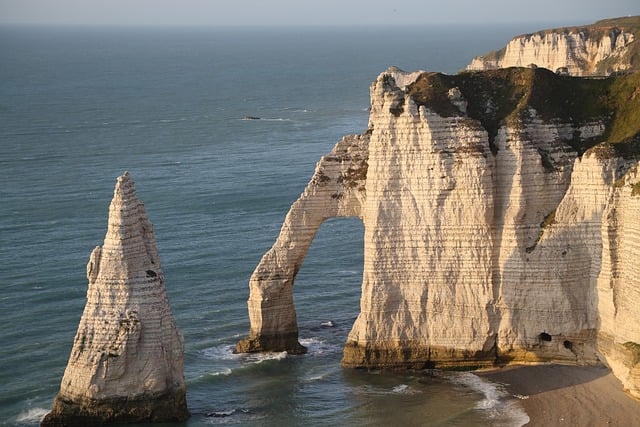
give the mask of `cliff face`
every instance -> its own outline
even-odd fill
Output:
[[[86,306],[82,315],[68,363],[52,410],[43,421],[42,426],[69,425],[91,425],[109,422],[128,422],[182,420],[188,418],[183,371],[183,340],[176,327],[165,290],[164,280],[151,223],[148,219],[143,204],[136,197],[133,181],[126,173],[118,179],[109,211],[108,227],[103,246],[94,248],[87,266],[88,289]]]
[[[596,282],[597,288],[599,321],[598,347],[606,357],[606,361],[632,395],[640,398],[640,330],[638,316],[638,304],[640,304],[640,265],[635,259],[640,252],[640,174],[637,163],[624,177],[616,182],[608,203],[603,213],[603,223],[601,229],[602,243],[602,267]]]
[[[509,42],[505,48],[476,58],[467,66],[467,70],[488,70],[511,67],[528,67],[532,65],[575,76],[608,75],[615,72],[640,70],[640,59],[638,55],[640,48],[640,16],[601,21],[589,26],[553,29],[516,37]]]
[[[364,224],[364,264],[360,313],[346,341],[343,365],[357,367],[479,366],[507,362],[563,361],[584,364],[605,360],[632,393],[639,397],[640,326],[636,308],[640,295],[640,273],[632,255],[640,243],[640,178],[638,174],[640,74],[596,81],[562,77],[542,69],[512,69],[452,76],[425,72],[405,73],[393,68],[381,74],[371,87],[371,111],[369,129],[363,135],[347,137],[319,162],[305,193],[291,207],[276,243],[261,261],[250,280],[250,337],[237,345],[236,351],[292,350],[300,352],[292,293],[293,282],[311,241],[322,221],[331,216],[359,216]]]

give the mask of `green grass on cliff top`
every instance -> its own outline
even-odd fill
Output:
[[[542,35],[552,33],[568,33],[583,32],[597,35],[602,34],[616,28],[632,33],[637,37],[640,33],[640,16],[628,16],[624,17],[612,18],[600,20],[592,24],[580,26],[561,27],[559,28],[543,30],[527,35],[538,34]]]
[[[603,121],[607,130],[597,141],[584,141],[577,134],[573,141],[566,141],[581,152],[601,142],[624,143],[640,137],[640,73],[604,78],[585,78],[561,76],[542,68],[508,68],[479,72],[465,72],[455,75],[448,75],[437,73],[424,73],[412,84],[407,87],[406,91],[418,105],[424,105],[443,117],[462,115],[448,99],[448,90],[457,86],[468,102],[467,116],[480,121],[492,140],[505,122],[515,126],[528,119],[530,108],[535,109],[538,117],[547,122],[571,123],[576,127],[597,121]]]

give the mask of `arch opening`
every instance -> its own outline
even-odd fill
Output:
[[[365,186],[368,153],[367,148],[369,135],[351,135],[344,138],[337,144],[329,155],[323,157],[317,165],[313,175],[305,190],[293,204],[287,214],[276,242],[262,258],[249,280],[250,294],[247,302],[251,326],[249,336],[237,343],[234,351],[238,353],[274,351],[286,351],[293,354],[300,354],[307,351],[298,341],[299,333],[297,315],[293,297],[294,281],[299,280],[298,273],[304,263],[311,245],[322,246],[316,240],[316,235],[328,218],[357,218],[361,216],[366,195]],[[328,235],[342,236],[351,242],[352,232],[334,233]],[[325,224],[324,228],[332,228]],[[324,277],[329,277],[325,271]]]
[[[343,347],[349,332],[360,310],[360,305],[364,250],[364,227],[362,221],[356,217],[329,218],[320,227],[296,276],[293,288],[295,309],[297,317],[299,342],[313,352],[318,346],[329,347],[336,350]]]

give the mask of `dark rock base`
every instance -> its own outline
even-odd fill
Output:
[[[405,345],[369,345],[363,346],[349,340],[344,347],[342,366],[352,368],[381,369],[401,370],[406,369],[429,369],[433,368],[450,369],[474,369],[496,365],[496,358],[495,351],[477,352],[462,351],[453,349]]]
[[[298,332],[281,334],[265,336],[265,335],[252,335],[247,338],[243,339],[237,343],[234,349],[233,353],[278,352],[287,351],[287,353],[296,355],[307,353],[307,348],[301,345],[298,341]]]
[[[40,425],[44,427],[68,427],[101,426],[109,424],[120,424],[140,422],[156,422],[183,421],[189,418],[189,414],[186,399],[186,392],[184,388],[172,392],[155,396],[145,396],[134,398],[119,398],[100,400],[85,400],[81,402],[72,401],[60,395],[55,398],[52,411],[45,416]]]
[[[577,335],[571,340],[555,337],[547,341],[542,340],[537,344],[527,348],[497,349],[495,345],[489,346],[483,351],[473,351],[434,346],[424,346],[416,345],[410,342],[400,343],[381,343],[361,345],[350,340],[346,343],[343,353],[342,366],[352,368],[381,369],[441,369],[468,370],[513,364],[534,364],[554,362],[581,365],[590,365],[599,363],[594,351],[590,351],[591,347],[582,337]]]

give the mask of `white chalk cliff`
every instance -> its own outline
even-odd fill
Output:
[[[292,289],[295,277],[320,223],[331,216],[357,216],[364,222],[364,263],[360,311],[346,342],[343,365],[353,367],[447,367],[559,361],[581,364],[606,362],[631,394],[640,397],[640,298],[640,268],[634,256],[640,253],[640,176],[638,172],[638,123],[633,123],[631,134],[620,123],[634,120],[638,100],[629,93],[614,114],[592,107],[593,101],[623,87],[640,87],[638,76],[586,81],[586,90],[580,83],[541,69],[515,69],[451,76],[423,72],[405,73],[393,67],[380,75],[371,87],[371,111],[368,130],[360,136],[347,136],[319,162],[306,190],[291,207],[275,245],[266,253],[250,279],[249,314],[251,325],[250,336],[236,345],[236,351],[304,351],[299,343]]]
[[[487,70],[511,67],[525,67],[534,66],[541,67],[575,76],[608,75],[615,72],[637,69],[638,58],[634,58],[638,50],[638,16],[601,21],[589,26],[553,29],[515,37],[502,49],[476,58],[467,66],[467,70]]]
[[[103,246],[96,247],[91,254],[87,267],[88,288],[86,305],[80,321],[69,360],[52,410],[43,421],[43,426],[70,425],[90,425],[102,423],[183,420],[189,416],[186,403],[183,369],[183,339],[177,329],[170,308],[152,226],[147,216],[143,203],[137,199],[132,178],[126,173],[118,178],[109,210],[108,227]]]

